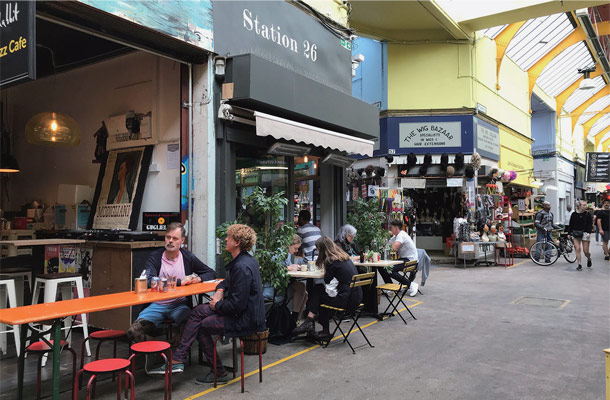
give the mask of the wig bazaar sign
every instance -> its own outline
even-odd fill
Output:
[[[415,123],[399,123],[399,147],[404,148],[444,147],[461,147],[461,122],[417,122]]]
[[[24,79],[35,79],[36,58],[35,27],[35,8],[36,2],[32,1],[0,1],[0,86],[18,81]]]

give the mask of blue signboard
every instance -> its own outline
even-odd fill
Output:
[[[374,152],[375,156],[390,154],[398,155],[411,153],[420,154],[430,153],[435,154],[447,153],[451,154],[460,152],[467,153],[473,153],[473,115],[451,116],[429,116],[395,117],[381,118],[380,123],[380,148]]]

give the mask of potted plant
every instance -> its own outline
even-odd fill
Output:
[[[224,240],[228,226],[235,223],[245,223],[252,227],[257,233],[257,241],[252,253],[259,263],[262,282],[271,284],[277,293],[283,291],[287,286],[290,280],[285,270],[283,261],[288,257],[288,248],[296,231],[292,225],[283,223],[281,219],[284,208],[288,203],[288,199],[284,195],[283,191],[270,196],[266,195],[264,189],[260,187],[256,187],[253,193],[244,199],[245,209],[240,213],[235,221],[222,224],[217,227],[216,232],[217,237]],[[231,258],[225,251],[222,256],[226,262]]]
[[[378,207],[378,201],[375,197],[367,200],[363,199],[356,199],[350,212],[347,218],[348,223],[354,226],[357,230],[357,234],[355,239],[362,251],[381,252],[389,236],[388,231],[384,229],[383,224],[385,220],[384,214],[379,212]]]

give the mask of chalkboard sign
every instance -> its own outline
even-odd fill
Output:
[[[610,153],[588,152],[586,155],[586,182],[599,182],[606,183],[610,182]]]
[[[36,2],[32,1],[0,1],[0,87],[24,79],[36,79],[36,34],[35,36],[36,29],[35,12]]]

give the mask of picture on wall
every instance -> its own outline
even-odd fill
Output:
[[[101,165],[94,197],[94,211],[89,221],[89,228],[100,229],[136,230],[137,226],[144,188],[152,154],[153,145],[109,151],[105,161]]]

